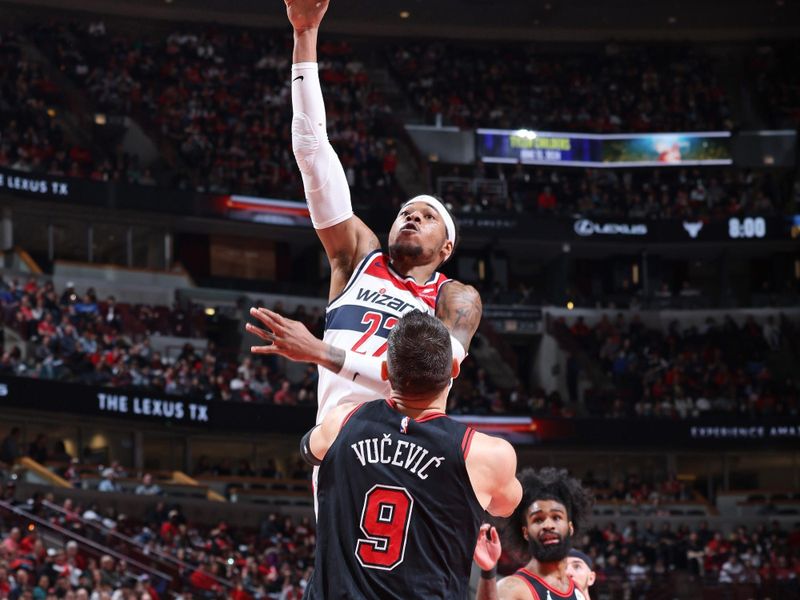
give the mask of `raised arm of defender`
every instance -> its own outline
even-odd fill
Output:
[[[349,188],[344,170],[327,136],[325,108],[319,78],[317,59],[317,45],[318,29],[329,4],[328,0],[285,0],[288,18],[294,29],[294,47],[291,79],[293,112],[292,129],[292,148],[301,173],[312,222],[324,247],[331,265],[332,273],[329,299],[341,293],[358,262],[369,252],[379,247],[379,241],[373,232],[353,214]]]

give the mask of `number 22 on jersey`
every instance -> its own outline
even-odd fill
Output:
[[[398,319],[393,316],[386,316],[377,312],[368,311],[362,316],[361,324],[367,324],[368,328],[358,341],[352,346],[351,351],[364,355],[366,351],[360,350],[361,346],[376,333],[382,324],[387,331],[392,329],[397,323]],[[382,356],[386,351],[388,347],[388,341],[386,341],[371,355],[375,357]]]

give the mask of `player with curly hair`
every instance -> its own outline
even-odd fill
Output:
[[[577,479],[570,478],[566,470],[547,467],[539,470],[525,469],[517,475],[523,489],[523,498],[509,520],[505,536],[509,545],[522,554],[530,556],[528,563],[512,575],[496,583],[496,564],[501,552],[500,540],[495,528],[484,524],[473,556],[482,570],[476,600],[584,600],[585,596],[575,585],[567,570],[567,559],[575,533],[581,529],[593,503],[592,496]]]

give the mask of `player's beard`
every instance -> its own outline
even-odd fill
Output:
[[[389,255],[393,260],[416,259],[423,255],[423,247],[419,244],[401,243],[395,243],[389,247]]]
[[[573,536],[567,535],[560,538],[560,541],[556,544],[543,545],[538,539],[532,538],[529,539],[529,550],[531,555],[540,563],[547,563],[558,562],[564,559],[572,546],[571,540]]]

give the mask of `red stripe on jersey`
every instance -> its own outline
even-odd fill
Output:
[[[411,419],[417,423],[421,423],[435,419],[448,416],[444,413],[433,413],[417,419]],[[390,399],[386,399],[387,404],[394,410],[400,412],[394,399],[388,398]]]
[[[543,578],[535,574],[529,570],[525,568],[521,568],[518,572],[520,571],[533,578],[537,580],[537,581],[551,592],[563,598],[569,598],[573,593],[575,588],[573,579],[569,579],[569,587],[567,592],[561,592],[557,590],[546,582]]]
[[[462,441],[462,451],[465,459],[467,458],[469,453],[472,441],[475,433],[475,429],[468,427],[465,433],[464,437]]]
[[[389,282],[397,288],[411,292],[414,296],[419,298],[429,306],[435,310],[439,288],[447,278],[442,274],[438,274],[434,282],[422,286],[413,281],[409,281],[401,279],[394,275],[387,267],[387,256],[381,255],[378,260],[374,260],[364,271],[364,273]]]
[[[532,600],[541,600],[535,588],[531,582],[523,576],[518,573],[511,575],[520,579],[527,585],[532,596]]]
[[[417,419],[414,420],[418,423],[421,423],[435,419],[443,417],[447,417],[445,413],[433,413]]]
[[[356,412],[365,405],[362,403],[356,406],[348,413],[342,422],[340,429],[343,428],[350,419],[354,414]]]

